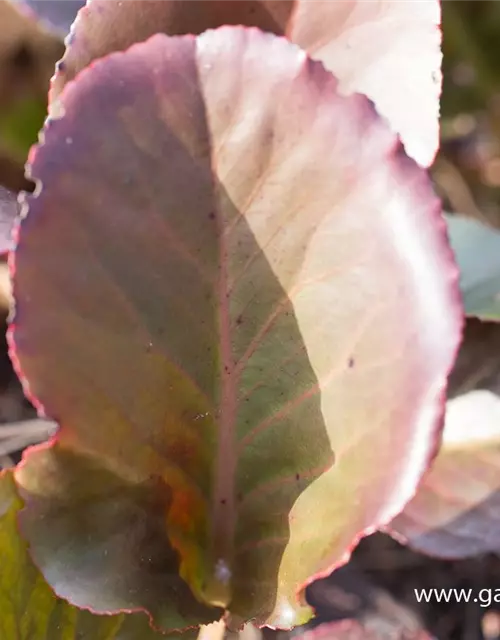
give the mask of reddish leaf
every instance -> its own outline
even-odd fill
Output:
[[[456,271],[445,239],[444,224],[425,174],[401,153],[396,139],[363,96],[339,97],[335,78],[284,39],[252,30],[228,27],[193,38],[155,37],[123,54],[114,54],[89,68],[63,94],[65,117],[49,124],[31,170],[43,186],[40,195],[27,197],[30,213],[23,223],[15,260],[16,317],[13,332],[18,357],[30,390],[62,425],[59,450],[31,453],[18,477],[30,500],[23,524],[38,563],[47,542],[40,530],[39,501],[48,510],[63,480],[42,472],[47,454],[56,460],[64,449],[86,453],[133,484],[159,476],[172,494],[172,506],[165,510],[169,536],[182,558],[182,573],[201,600],[229,606],[234,618],[290,626],[310,616],[309,607],[296,603],[296,591],[312,576],[330,571],[363,532],[390,520],[410,497],[433,452],[439,429],[446,379],[459,337],[460,319]],[[58,554],[43,557],[45,576]],[[83,482],[75,466],[71,487]]]
[[[391,525],[391,533],[421,552],[447,558],[465,557],[487,552],[500,551],[500,371],[498,356],[500,345],[500,325],[469,321],[465,338],[452,379],[451,394],[462,394],[447,403],[446,422],[443,444],[430,472],[424,478],[415,497]]]
[[[340,80],[339,90],[343,93],[363,92],[374,101],[378,109],[401,136],[408,153],[424,166],[430,165],[438,148],[439,128],[439,98],[441,89],[440,8],[438,0],[421,0],[417,2],[346,0],[339,2],[328,0],[169,0],[117,2],[110,0],[94,0],[80,13],[71,40],[54,85],[53,96],[58,95],[63,85],[94,59],[129,46],[162,31],[169,35],[196,34],[225,24],[255,26],[267,31],[286,36],[303,48],[314,58],[322,61]]]
[[[22,507],[22,502],[17,494],[13,479],[9,472],[1,472],[0,477],[0,560],[2,569],[0,573],[0,632],[2,639],[33,640],[44,638],[51,640],[66,640],[70,637],[84,640],[157,640],[166,636],[150,628],[147,618],[144,614],[124,614],[116,616],[96,616],[87,611],[82,611],[57,598],[29,557],[26,544],[20,537],[17,528],[16,518]],[[177,634],[168,638],[182,638],[182,640],[192,640],[192,634],[184,635]]]

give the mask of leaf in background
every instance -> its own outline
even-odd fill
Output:
[[[25,160],[30,147],[37,141],[38,135],[47,114],[47,108],[46,99],[31,98],[21,100],[17,103],[7,112],[5,116],[0,118],[0,143],[3,149],[7,151],[11,156],[20,160]]]
[[[486,320],[500,320],[500,232],[476,220],[458,215],[446,215],[449,237],[460,271],[460,282],[466,314]]]
[[[17,196],[0,186],[0,256],[6,253],[13,248],[14,245],[12,232],[14,224],[18,211]]]
[[[115,51],[124,50],[158,32],[163,32],[169,35],[196,34],[225,24],[253,26],[287,37],[307,51],[313,58],[321,61],[340,80],[339,91],[346,94],[358,92],[366,94],[401,136],[408,154],[425,167],[431,164],[437,151],[439,138],[439,99],[441,90],[440,7],[438,0],[422,0],[415,2],[348,0],[337,2],[330,0],[161,0],[116,2],[112,0],[93,0],[79,15],[69,44],[53,86],[52,97],[56,97],[64,85],[93,60]]]
[[[22,503],[17,493],[13,478],[10,472],[1,472],[0,480],[0,637],[4,639],[29,640],[45,638],[52,640],[65,640],[70,637],[82,640],[151,640],[159,640],[166,636],[151,629],[146,615],[137,613],[114,616],[96,616],[87,611],[79,610],[56,597],[41,575],[29,556],[26,543],[22,540],[18,532],[17,519]],[[190,635],[178,634],[169,638],[175,637],[189,640]],[[61,559],[65,551],[62,547]]]
[[[352,620],[342,620],[322,624],[301,634],[294,636],[295,640],[381,640],[372,632],[368,631],[360,624],[356,621]]]
[[[389,640],[428,640],[432,640],[430,636],[424,631],[418,630],[412,633],[405,629],[400,634],[392,628],[389,634],[386,629],[382,628],[379,632],[375,629],[364,626],[353,620],[344,620],[332,622],[324,623],[302,634],[294,635],[294,640]]]
[[[32,452],[17,476],[30,506],[21,519],[35,558],[58,592],[64,588],[52,570],[59,553],[48,553],[37,510],[49,508],[64,479],[43,471],[47,454],[56,462],[61,451],[84,452],[133,485],[159,476],[172,493],[172,505],[164,517],[169,536],[182,558],[182,574],[202,600],[229,606],[234,618],[290,626],[310,616],[310,608],[297,602],[295,592],[316,574],[330,572],[363,532],[390,520],[409,499],[434,450],[439,433],[445,382],[457,347],[461,322],[456,271],[445,237],[445,224],[425,173],[403,155],[394,135],[363,96],[340,97],[335,78],[288,41],[251,29],[225,27],[198,37],[171,38],[161,35],[89,67],[63,94],[65,117],[50,122],[34,158],[31,172],[44,185],[39,196],[27,198],[30,212],[22,224],[15,260],[16,313],[11,338],[30,391],[62,426],[54,451]],[[84,482],[76,465],[63,471],[71,476],[71,491]],[[86,557],[94,572],[102,570],[98,553]],[[96,598],[92,590],[76,597]]]
[[[419,617],[406,605],[370,579],[358,566],[355,558],[325,578],[314,582],[307,588],[307,599],[315,611],[317,618],[310,623],[316,626],[321,619],[321,625],[317,630],[321,636],[325,622],[345,620],[359,623],[364,630],[376,633],[382,640],[400,638],[404,640],[417,637],[424,630]],[[327,625],[326,629],[337,629],[332,625]]]
[[[42,21],[50,27],[60,32],[64,36],[68,33],[77,13],[85,4],[85,0],[13,0],[29,7]]]
[[[55,63],[65,50],[61,40],[51,33],[43,29],[37,21],[24,14],[15,4],[5,0],[0,0],[0,155],[4,164],[6,158],[24,164],[29,149],[37,140],[37,134],[42,126],[47,113],[47,96],[50,79],[54,71]],[[4,179],[2,164],[0,176],[0,183],[7,185],[7,179]]]
[[[450,392],[453,398],[448,401],[443,443],[438,456],[421,483],[416,495],[403,511],[390,525],[390,533],[420,552],[447,558],[461,558],[491,551],[500,552],[500,325],[470,320],[455,369],[450,379]]]

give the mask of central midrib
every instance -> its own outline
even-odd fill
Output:
[[[236,403],[236,375],[232,349],[228,283],[228,261],[227,242],[222,213],[217,209],[215,216],[219,246],[219,265],[217,288],[217,294],[219,299],[220,373],[219,417],[218,424],[215,473],[213,493],[211,541],[212,545],[212,575],[210,580],[215,588],[214,595],[218,601],[213,603],[225,606],[229,605],[235,528],[235,496],[234,487],[236,472],[235,437]]]

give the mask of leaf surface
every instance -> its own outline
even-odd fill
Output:
[[[449,237],[460,271],[460,281],[466,314],[486,320],[500,320],[500,232],[493,228],[473,219],[457,215],[448,215],[447,220]]]
[[[122,50],[161,31],[169,35],[195,34],[227,24],[253,26],[287,37],[307,51],[313,58],[321,61],[340,80],[339,91],[347,94],[358,92],[366,94],[403,140],[407,153],[424,166],[430,165],[438,148],[439,128],[439,98],[441,90],[440,7],[438,0],[420,0],[416,2],[345,0],[338,2],[327,0],[157,0],[153,1],[131,0],[120,2],[105,0],[93,0],[80,14],[54,84],[52,96],[57,96],[64,84],[92,61],[114,51]]]
[[[296,601],[297,590],[316,574],[330,572],[364,531],[390,520],[410,497],[433,451],[438,436],[446,379],[458,342],[461,322],[455,267],[444,235],[445,225],[425,174],[402,153],[395,136],[363,96],[341,97],[334,77],[288,41],[253,29],[227,27],[195,37],[169,38],[163,35],[97,62],[64,90],[64,117],[49,124],[30,170],[42,186],[39,196],[27,196],[29,214],[22,222],[15,260],[16,315],[10,334],[27,389],[61,425],[59,447],[88,455],[133,485],[159,477],[172,495],[164,525],[182,560],[181,572],[201,601],[229,607],[233,619],[292,626],[310,615],[309,607]],[[46,538],[34,514],[39,501],[48,508],[61,483],[39,474],[47,453],[33,452],[18,475],[29,505],[22,522],[34,555],[47,577],[54,556],[42,554]]]
[[[56,597],[30,558],[26,544],[19,535],[16,519],[23,505],[17,493],[13,477],[10,472],[1,472],[0,477],[0,560],[2,569],[0,573],[0,637],[11,640],[31,640],[45,638],[52,640],[65,640],[70,637],[82,640],[155,640],[167,637],[149,627],[147,616],[143,614],[123,614],[116,616],[98,616],[71,606],[67,602]],[[189,639],[189,635],[177,634],[177,638]]]

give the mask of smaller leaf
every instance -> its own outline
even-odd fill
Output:
[[[22,507],[22,502],[17,493],[12,474],[4,471],[0,477],[0,638],[7,640],[32,640],[46,638],[53,640],[65,640],[70,637],[80,640],[157,640],[166,636],[150,628],[146,614],[137,613],[112,616],[98,616],[86,611],[80,610],[55,596],[29,557],[26,544],[19,535],[17,525],[17,516]],[[190,636],[182,635],[187,640]]]
[[[38,460],[37,471],[25,473],[25,464],[17,468],[16,475],[26,507],[19,515],[21,531],[29,530],[31,539],[36,539],[36,547],[31,547],[31,552],[37,565],[56,593],[62,594],[73,604],[100,614],[106,614],[141,610],[151,613],[157,626],[166,631],[180,630],[213,622],[221,617],[221,610],[206,607],[197,602],[186,584],[178,575],[178,558],[167,537],[166,524],[170,503],[170,490],[161,478],[151,477],[149,482],[130,484],[85,455],[78,455],[56,443],[30,452],[30,457]]]
[[[447,221],[450,242],[460,269],[461,280],[460,285],[464,299],[465,313],[470,316],[476,316],[484,320],[500,320],[500,232],[473,219],[457,215],[447,215]]]
[[[500,551],[500,397],[488,390],[475,390],[448,401],[447,408],[443,444],[431,470],[423,480],[416,495],[403,511],[390,525],[393,534],[420,552],[447,558],[465,557],[487,552]]]

